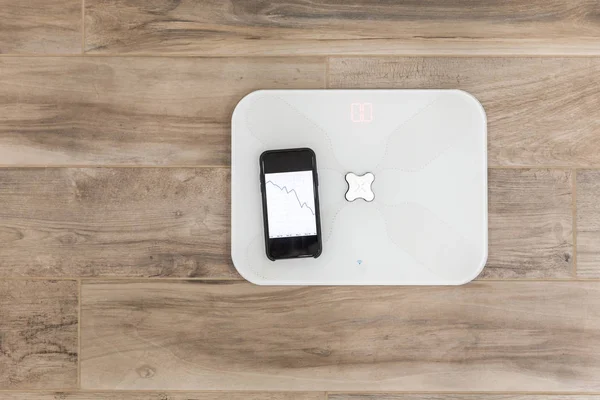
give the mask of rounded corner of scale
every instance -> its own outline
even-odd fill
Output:
[[[264,282],[257,278],[255,274],[249,274],[245,269],[238,267],[244,264],[238,260],[232,248],[231,260],[234,267],[237,273],[245,280],[253,284],[258,285],[264,285]]]
[[[260,95],[261,93],[267,91],[263,89],[258,89],[260,90],[255,90],[249,93],[244,96],[239,100],[234,108],[232,115],[232,123],[236,118],[239,113],[240,113],[240,109],[247,103],[252,101],[255,97]]]
[[[453,91],[468,99],[471,103],[477,107],[480,112],[480,113],[484,120],[485,121],[487,122],[487,115],[485,109],[480,101],[476,96],[469,92],[465,90],[461,89],[456,89]]]
[[[460,280],[454,285],[459,286],[467,284],[475,280],[481,274],[484,269],[487,262],[488,256],[488,254],[486,250],[481,261],[478,266],[466,279]]]

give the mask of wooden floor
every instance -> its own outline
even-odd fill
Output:
[[[0,0],[0,399],[15,400],[485,400],[600,400],[600,2],[596,0],[529,0],[470,2],[459,0],[43,0]],[[229,253],[230,115],[239,98],[258,88],[460,88],[475,94],[485,106],[489,122],[489,262],[478,280],[462,287],[257,287],[243,281],[231,264]]]

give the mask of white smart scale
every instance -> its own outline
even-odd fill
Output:
[[[258,90],[244,97],[235,108],[232,119],[232,260],[238,272],[248,281],[262,285],[457,285],[466,283],[477,277],[486,263],[488,246],[487,199],[487,128],[485,110],[472,95],[460,90]],[[264,150],[306,147],[313,149],[317,157],[323,250],[320,257],[271,261],[266,256],[259,173],[259,157]]]

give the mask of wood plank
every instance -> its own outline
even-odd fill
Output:
[[[328,395],[328,400],[596,400],[600,399],[600,395],[586,394],[493,394],[405,394],[395,393],[351,394],[337,393]]]
[[[187,391],[165,392],[150,392],[146,391],[142,392],[120,392],[116,391],[110,392],[82,392],[75,391],[71,392],[6,392],[1,394],[3,400],[325,400],[325,394],[317,392],[218,392],[191,392]]]
[[[577,189],[577,276],[585,278],[600,278],[600,175],[600,171],[596,170],[577,171],[576,183]]]
[[[45,0],[41,2],[36,0],[0,0],[0,48],[0,54],[80,54],[82,50],[82,0]]]
[[[0,165],[228,165],[230,145],[230,118],[235,105],[247,93],[260,88],[322,88],[324,84],[324,59],[268,58],[255,59],[153,58],[0,58]]]
[[[349,2],[330,0],[311,1],[293,0],[283,2],[255,0],[227,2],[212,0],[199,3],[193,0],[127,0],[86,0],[86,51],[96,53],[189,54],[207,55],[266,54],[274,55],[325,54],[553,54],[600,54],[600,25],[597,17],[600,13],[600,5],[595,1],[578,0],[490,1],[473,5],[460,0],[420,2],[356,0]]]
[[[600,282],[479,282],[459,287],[262,287],[243,282],[227,281],[207,283],[157,280],[140,282],[118,280],[110,282],[85,282],[82,289],[82,358],[81,381],[83,389],[130,390],[149,389],[254,390],[403,391],[600,391]]]
[[[74,277],[97,276],[184,277],[237,277],[231,264],[229,253],[229,168],[204,168],[192,169],[170,168],[12,169],[0,169],[0,276],[63,276]]]
[[[329,67],[329,86],[333,88],[437,88],[462,89],[470,92],[482,102],[488,117],[488,158],[490,166],[600,166],[600,121],[597,111],[600,106],[600,59],[596,58],[439,58],[332,58]]]
[[[78,340],[78,286],[76,281],[9,280],[0,282],[0,390],[11,389],[74,388],[77,384]],[[4,394],[0,394],[0,398],[5,398]]]
[[[240,278],[230,260],[230,209],[229,170],[225,168],[168,168],[18,169],[0,169],[0,268],[0,276],[40,276],[87,277],[92,276],[228,278]],[[489,223],[490,246],[488,263],[480,278],[565,278],[571,276],[572,266],[571,172],[558,170],[491,170],[489,177]]]
[[[573,276],[573,252],[572,179],[570,171],[556,170],[503,169],[499,170],[491,169],[489,173],[489,255],[487,264],[480,277],[486,278],[567,278]]]

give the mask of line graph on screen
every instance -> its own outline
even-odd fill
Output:
[[[265,183],[269,232],[270,238],[316,235],[316,213],[312,171],[294,171],[292,172],[265,174]]]

